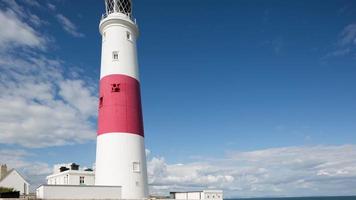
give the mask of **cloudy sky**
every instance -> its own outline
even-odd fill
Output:
[[[134,11],[141,31],[138,45],[150,190],[152,194],[166,194],[171,190],[223,189],[226,197],[345,195],[356,195],[356,11],[355,1],[334,0],[326,1],[267,1],[203,0],[199,1],[179,0],[153,0],[147,1],[135,0]],[[0,0],[0,162],[16,168],[28,178],[34,188],[45,181],[45,176],[51,173],[53,164],[73,162],[90,167],[95,161],[95,148],[98,86],[100,62],[100,36],[98,32],[98,25],[104,6],[102,1],[65,0]]]

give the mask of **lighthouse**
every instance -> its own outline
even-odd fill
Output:
[[[132,13],[132,4],[131,0],[105,0],[105,11],[100,22],[99,29],[102,36],[102,45],[99,102],[98,109],[98,122],[97,141],[96,160],[95,185],[102,186],[121,186],[122,190],[122,199],[142,199],[148,197],[147,174],[144,139],[144,134],[140,90],[139,71],[137,57],[136,42],[139,34],[137,25]]]

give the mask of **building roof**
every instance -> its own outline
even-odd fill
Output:
[[[5,176],[4,175],[2,179],[0,179],[0,183],[1,182],[7,178],[12,172],[16,172],[27,184],[29,184],[26,180],[21,174],[22,173],[19,173],[16,169],[12,169],[8,171]]]
[[[52,174],[46,177],[48,179],[54,177],[60,176],[68,174],[68,175],[73,174],[85,175],[94,176],[95,174],[95,172],[93,171],[76,170],[75,170],[68,170],[54,174]]]
[[[6,178],[14,169],[12,169],[8,171],[7,172],[0,180],[0,182]]]

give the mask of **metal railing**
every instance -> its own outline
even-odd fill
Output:
[[[122,13],[120,14],[125,14],[123,15],[127,16],[127,18],[133,22],[135,23],[133,24],[137,24],[136,18],[133,17],[132,14],[128,14]],[[102,20],[108,17],[110,14],[115,13],[119,13],[121,12],[116,12],[112,11],[114,12],[106,13],[102,14],[101,20]]]

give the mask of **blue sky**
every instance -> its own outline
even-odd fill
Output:
[[[157,0],[145,1],[135,0],[134,5],[134,14],[138,21],[140,32],[138,46],[146,143],[148,151],[149,175],[152,193],[162,193],[168,190],[206,188],[223,188],[228,196],[275,196],[356,194],[354,187],[356,178],[356,159],[352,158],[356,153],[356,89],[356,4],[352,1],[243,1],[223,0],[169,1]],[[2,93],[0,97],[0,160],[20,169],[36,186],[50,172],[52,165],[58,163],[77,162],[82,165],[91,166],[95,160],[96,104],[100,65],[101,40],[97,27],[105,6],[102,1],[76,1],[62,0],[44,1],[26,0],[20,1],[0,0],[0,50],[0,86]],[[286,188],[276,182],[279,175],[278,182],[288,182]],[[296,161],[301,168],[292,170]],[[191,175],[195,180],[183,179]],[[266,165],[263,160],[269,161],[271,165]],[[290,158],[291,163],[284,163]]]

